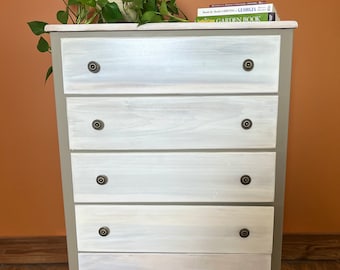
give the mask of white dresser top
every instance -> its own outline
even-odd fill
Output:
[[[180,23],[150,23],[143,25],[139,26],[135,23],[123,23],[101,24],[68,24],[48,25],[45,27],[45,31],[50,32],[73,32],[96,31],[126,31],[137,30],[141,31],[156,30],[197,30],[212,29],[210,30],[219,29],[285,29],[289,28],[290,29],[297,28],[298,25],[296,21],[275,21],[273,22],[244,22],[220,23],[222,22],[214,23],[198,23],[194,22]]]

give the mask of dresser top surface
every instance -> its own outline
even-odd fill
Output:
[[[194,22],[182,23],[151,23],[139,26],[134,23],[123,23],[101,24],[70,24],[46,25],[45,31],[50,32],[83,32],[90,31],[88,32],[97,31],[135,31],[168,30],[217,30],[222,29],[226,30],[249,29],[292,29],[297,28],[298,25],[296,21],[275,21],[273,22],[251,22],[213,23],[198,23]]]

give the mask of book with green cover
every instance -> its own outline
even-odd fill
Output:
[[[196,22],[249,22],[270,21],[275,21],[276,16],[275,12],[267,12],[269,13],[264,13],[244,14],[233,14],[229,15],[209,16],[200,16],[196,17]]]

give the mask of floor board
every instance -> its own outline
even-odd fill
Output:
[[[302,262],[288,261],[282,263],[282,270],[340,270],[340,262],[334,261],[314,261]],[[67,264],[31,264],[29,265],[0,265],[0,270],[68,270]],[[211,270],[210,268],[206,270]]]
[[[282,265],[282,269],[280,270],[340,270],[340,261],[328,261],[330,262],[324,261],[308,261],[304,262],[294,261],[289,261],[287,262],[283,262]]]
[[[23,264],[19,264],[15,265],[0,265],[0,269],[3,270],[68,270],[68,265],[66,264],[33,264],[25,265],[27,264],[21,265]]]
[[[0,239],[0,270],[69,270],[67,264],[67,257],[66,240],[65,236],[52,237],[20,238],[15,239],[11,238]],[[340,270],[340,235],[284,235],[283,240],[283,248],[282,257],[283,261],[281,270]]]

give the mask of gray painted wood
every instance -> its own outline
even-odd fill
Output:
[[[246,36],[225,36],[221,35],[207,36],[186,36],[176,33],[170,36],[163,36],[164,33],[160,32],[154,35],[138,37],[133,31],[128,37],[98,38],[69,38],[61,40],[63,63],[64,91],[69,94],[79,93],[88,94],[110,93],[115,94],[170,93],[174,94],[193,93],[278,93],[278,84],[280,47],[280,35]],[[245,71],[242,66],[245,59],[252,59],[256,65],[252,71]],[[92,74],[88,69],[88,64],[92,60],[100,64],[100,71]]]
[[[273,217],[274,211],[273,207],[216,206],[153,205],[76,205],[76,211],[78,246],[80,252],[88,251],[99,252],[162,252],[195,253],[258,253],[271,254],[272,250]],[[99,235],[98,230],[104,226],[110,228],[110,233],[105,238]],[[248,238],[240,238],[239,231],[244,228],[249,229],[250,233]]]
[[[201,202],[272,202],[274,198],[275,168],[275,152],[248,153],[199,152],[187,153],[159,153],[155,153],[72,153],[72,170],[74,197],[75,202]],[[244,175],[248,175],[253,179],[249,185],[243,185],[239,179]],[[97,184],[96,179],[99,175],[105,175],[109,181],[104,185]]]
[[[80,149],[97,150],[120,150],[185,149],[256,148],[274,148],[276,140],[277,110],[278,96],[185,96],[182,97],[67,97],[67,107],[69,130],[70,148],[74,150]],[[101,119],[105,125],[102,130],[96,130],[92,128],[92,120]],[[241,122],[249,117],[253,122],[253,126],[246,130],[241,127]]]
[[[130,254],[117,254],[109,253],[103,254],[87,253],[79,253],[79,260],[80,268],[84,270],[154,270],[158,269],[165,270],[246,270],[270,270],[270,255],[248,254]]]

